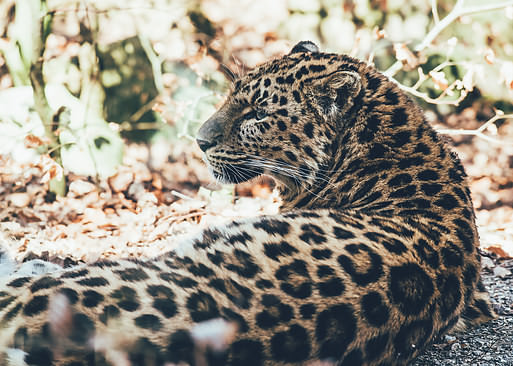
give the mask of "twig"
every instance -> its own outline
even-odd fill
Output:
[[[435,24],[439,23],[440,20],[439,17],[437,5],[437,0],[431,0],[431,5],[433,17]]]
[[[491,118],[478,128],[473,130],[461,129],[437,129],[437,132],[448,135],[472,135],[492,143],[500,144],[504,145],[513,146],[513,142],[505,141],[493,138],[483,133],[487,128],[498,120],[503,119],[508,119],[513,118],[513,114],[502,114],[498,113],[493,117]]]
[[[420,85],[415,84],[415,87],[409,87],[402,84],[395,79],[390,76],[390,80],[394,82],[403,90],[432,104],[445,105],[453,105],[457,106],[468,94],[466,90],[461,90],[459,97],[455,100],[447,100],[441,99],[446,95],[447,91],[453,87],[454,83],[452,84],[436,98],[431,98],[427,93],[418,91],[417,89]]]
[[[175,190],[172,190],[171,193],[172,194],[182,199],[189,200],[193,200],[195,199],[182,193]]]

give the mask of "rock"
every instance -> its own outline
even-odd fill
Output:
[[[500,266],[496,266],[493,271],[494,275],[499,277],[503,278],[511,274],[511,272],[510,270]]]
[[[95,190],[96,186],[93,184],[89,182],[81,180],[76,180],[72,182],[71,182],[69,186],[69,193],[77,197],[85,195]]]
[[[445,335],[445,341],[449,343],[454,343],[452,342],[456,341],[456,337],[454,336],[449,335]]]
[[[461,348],[461,344],[456,342],[457,343],[453,343],[451,346],[451,351],[459,351]]]
[[[493,260],[488,257],[484,257],[484,255],[481,259],[481,267],[484,269],[491,269],[495,267]]]
[[[113,191],[117,193],[122,192],[127,190],[130,185],[134,180],[134,175],[132,172],[128,171],[121,171],[116,174],[108,179],[109,184]]]
[[[17,193],[12,193],[7,196],[7,200],[14,206],[20,208],[27,207],[30,202],[31,198],[29,194],[25,192],[19,192]]]

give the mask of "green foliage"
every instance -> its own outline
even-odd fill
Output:
[[[120,41],[105,45],[100,45],[98,55],[102,66],[101,73],[101,79],[105,92],[104,112],[106,120],[122,124],[122,135],[131,140],[146,141],[158,131],[158,116],[151,109],[155,98],[160,94],[156,84],[152,64],[141,42],[139,37],[131,37]],[[147,129],[148,125],[153,126]]]

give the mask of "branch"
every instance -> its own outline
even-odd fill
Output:
[[[461,129],[437,129],[438,133],[449,135],[472,135],[492,143],[500,144],[504,145],[513,146],[513,142],[503,141],[489,136],[483,133],[490,125],[494,124],[497,120],[504,119],[513,119],[513,114],[503,114],[499,110],[496,115],[491,118],[478,128],[473,130]]]
[[[428,47],[439,34],[456,19],[462,16],[482,12],[502,9],[509,6],[513,6],[513,0],[504,1],[499,3],[473,6],[467,7],[463,7],[464,0],[458,0],[454,7],[447,16],[438,22],[435,22],[435,26],[429,31],[420,44],[417,45],[414,49],[417,53]],[[383,73],[388,76],[394,76],[400,69],[401,71],[403,65],[401,61],[397,61]]]

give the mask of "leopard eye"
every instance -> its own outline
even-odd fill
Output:
[[[268,116],[264,109],[256,109],[255,113],[256,119],[257,120],[261,120]]]

